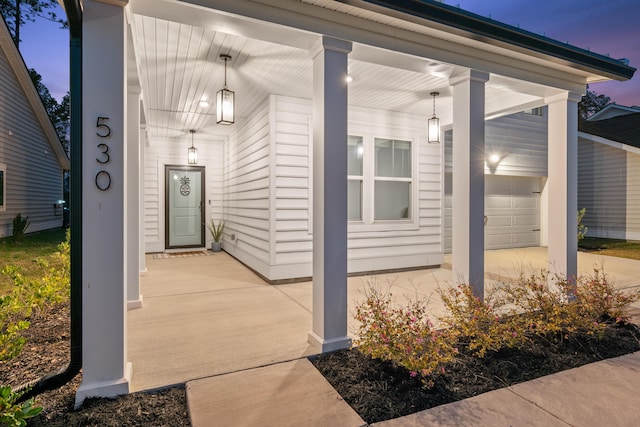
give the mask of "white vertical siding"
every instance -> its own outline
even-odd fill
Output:
[[[582,221],[588,228],[587,236],[629,239],[640,239],[640,171],[640,150],[624,150],[621,143],[619,148],[580,138],[578,149],[578,209],[586,208],[586,214]]]
[[[270,208],[270,171],[271,167],[270,144],[269,100],[267,99],[245,120],[236,124],[236,129],[225,145],[223,198],[225,229],[223,248],[228,252],[264,276],[269,278],[270,258]]]
[[[149,146],[145,146],[144,181],[144,218],[145,252],[149,253],[165,251],[165,165],[187,165],[187,149],[191,141],[191,135],[173,139],[150,138]],[[198,150],[198,166],[205,166],[205,219],[207,223],[212,217],[218,221],[222,218],[222,176],[223,140],[210,135],[196,134],[194,138],[194,144]],[[207,231],[206,236],[207,245],[211,240],[210,235]]]
[[[6,187],[5,202],[6,210],[0,213],[0,237],[12,235],[12,221],[16,214],[21,213],[23,217],[28,216],[30,223],[26,233],[62,226],[62,208],[54,209],[54,203],[63,198],[62,183],[62,168],[52,148],[5,55],[0,53],[0,163],[6,164]]]

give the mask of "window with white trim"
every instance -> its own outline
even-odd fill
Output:
[[[0,163],[0,211],[6,211],[6,164],[2,163]]]
[[[368,224],[379,222],[398,221],[407,221],[412,219],[412,209],[414,197],[413,157],[411,140],[349,135],[348,143],[348,220]]]

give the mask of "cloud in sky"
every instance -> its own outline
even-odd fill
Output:
[[[459,5],[463,9],[512,25],[517,25],[526,30],[553,38],[583,48],[602,54],[608,54],[613,58],[629,58],[631,67],[640,68],[640,0],[449,0],[444,3],[454,6]],[[28,67],[35,68],[43,77],[43,81],[56,99],[60,99],[68,90],[69,49],[68,34],[67,30],[60,30],[58,25],[44,20],[33,23],[28,23],[22,32],[22,41],[21,49]],[[611,97],[613,101],[623,105],[640,105],[640,70],[631,80],[624,82],[609,82],[594,84],[590,88]],[[64,16],[63,11],[57,10],[59,16]]]

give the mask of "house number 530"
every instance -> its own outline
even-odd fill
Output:
[[[107,191],[111,185],[111,177],[108,171],[104,170],[98,171],[95,177],[95,184],[98,189],[102,191]],[[107,117],[98,117],[96,124],[97,129],[96,134],[99,138],[109,138],[111,133],[111,128],[105,123],[110,119]],[[104,143],[99,143],[97,147],[100,154],[96,159],[96,162],[100,165],[104,165],[110,162],[109,146]]]

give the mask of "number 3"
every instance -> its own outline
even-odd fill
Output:
[[[97,119],[96,126],[98,129],[98,131],[96,131],[97,136],[101,137],[102,138],[106,138],[110,136],[111,130],[109,126],[105,123],[110,118],[106,117],[98,117]]]
[[[100,143],[97,147],[101,150],[101,154],[104,156],[104,160],[99,160],[101,159],[96,158],[96,161],[101,164],[105,164],[109,162],[110,161],[109,148],[106,144]]]

